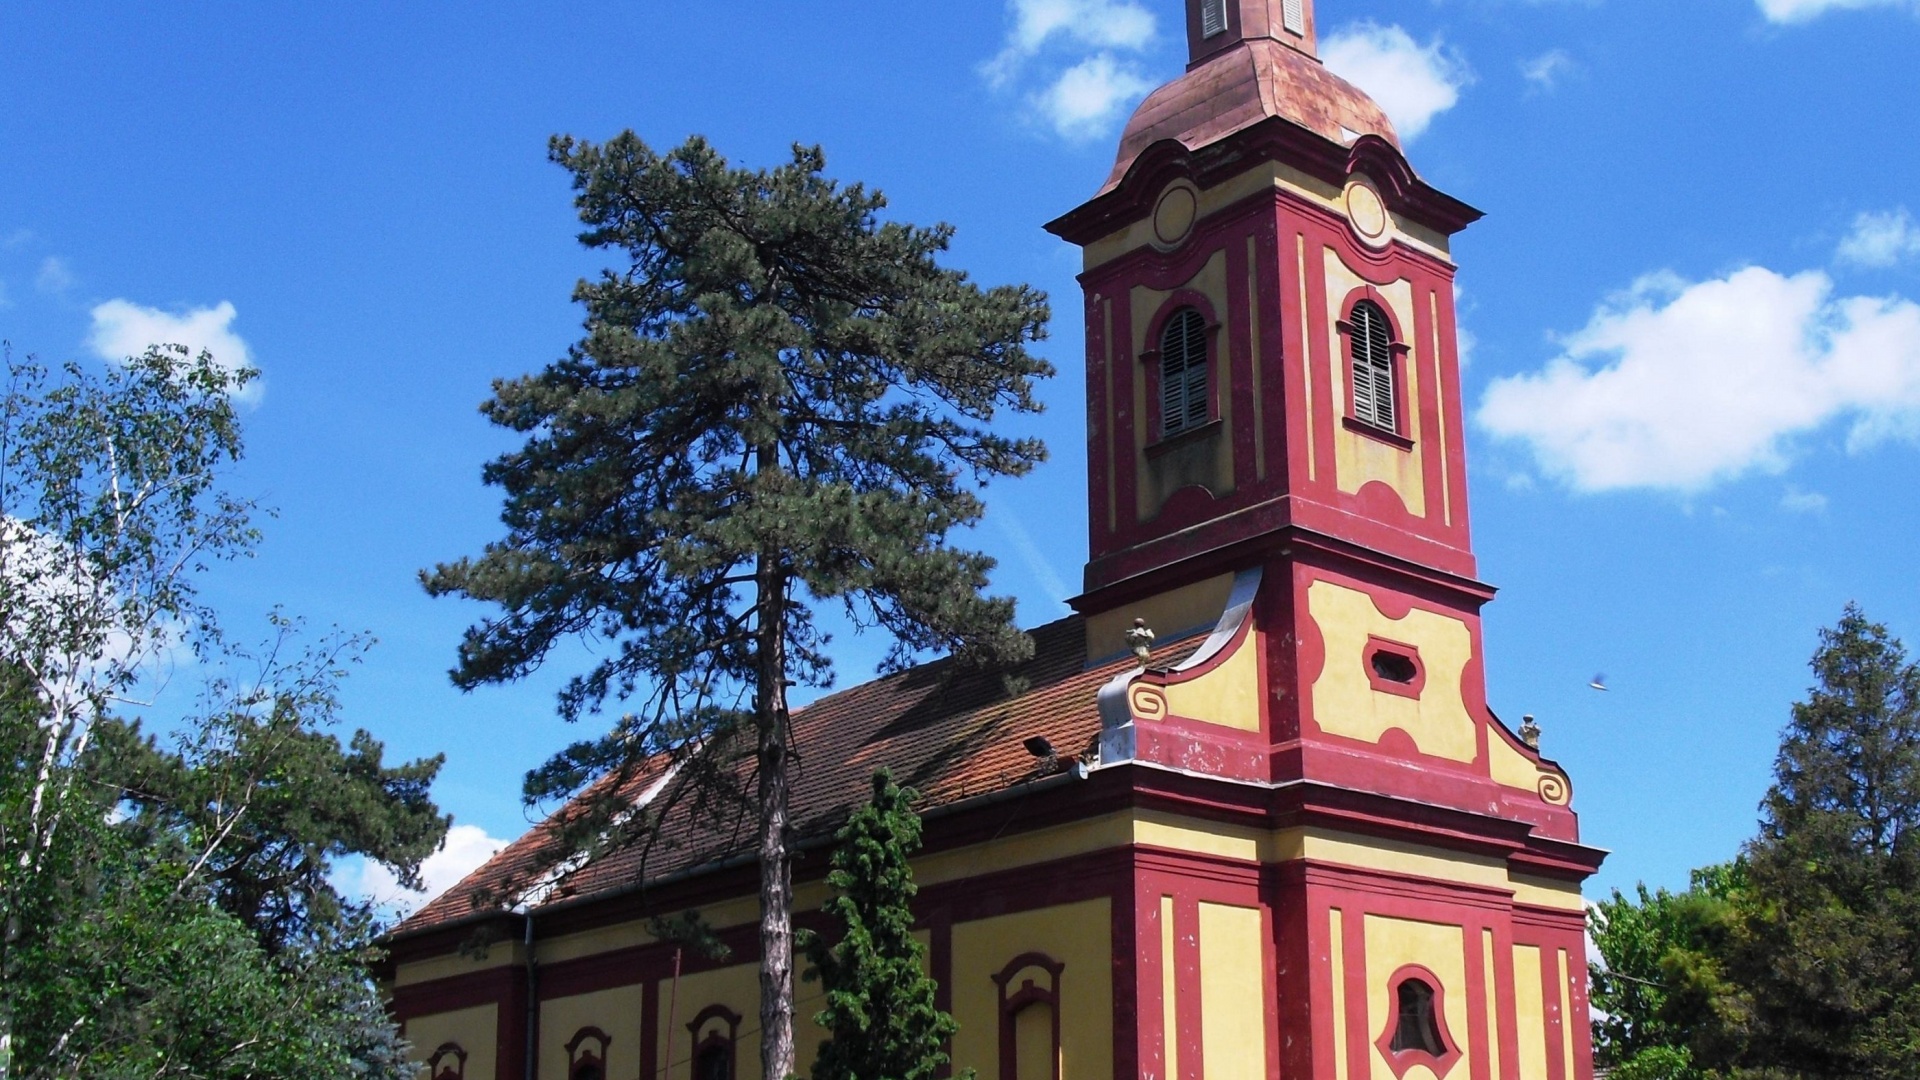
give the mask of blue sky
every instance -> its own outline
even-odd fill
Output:
[[[476,414],[490,382],[557,358],[579,328],[570,285],[599,264],[577,246],[565,175],[544,160],[550,133],[601,139],[629,126],[660,147],[701,132],[739,162],[774,164],[794,140],[825,145],[832,173],[884,188],[900,218],[958,226],[953,260],[986,282],[1030,281],[1055,297],[1049,415],[1025,425],[1049,437],[1054,460],[1031,478],[996,488],[978,542],[1003,560],[997,580],[1031,624],[1057,617],[1085,556],[1077,254],[1039,226],[1092,195],[1110,167],[1117,129],[1140,94],[1178,73],[1185,55],[1176,0],[1023,0],[901,5],[869,0],[729,4],[117,4],[68,0],[0,6],[0,337],[49,361],[126,353],[153,339],[185,339],[265,372],[249,411],[250,457],[232,482],[280,510],[258,557],[208,582],[233,629],[260,630],[271,606],[381,639],[346,687],[347,721],[373,729],[396,755],[449,754],[437,795],[466,830],[434,870],[442,880],[527,823],[517,797],[521,773],[575,734],[552,716],[554,676],[462,696],[444,678],[470,607],[424,597],[414,571],[494,538],[498,497],[478,484],[480,463],[510,444]],[[1481,575],[1503,591],[1486,613],[1491,697],[1503,716],[1539,715],[1548,749],[1573,771],[1587,841],[1616,851],[1596,885],[1683,884],[1688,868],[1728,856],[1751,831],[1787,706],[1804,691],[1815,635],[1851,599],[1920,645],[1914,538],[1920,516],[1920,143],[1911,66],[1920,38],[1920,3],[1907,0],[1319,0],[1328,60],[1383,101],[1427,179],[1490,213],[1457,244]],[[862,679],[881,644],[847,642],[841,682]]]

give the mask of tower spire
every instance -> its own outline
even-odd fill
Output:
[[[1272,39],[1310,56],[1316,56],[1317,42],[1314,14],[1314,0],[1186,0],[1191,68],[1244,41],[1263,38]]]

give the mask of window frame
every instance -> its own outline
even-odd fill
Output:
[[[1341,363],[1347,392],[1344,425],[1347,429],[1379,439],[1404,450],[1412,450],[1414,443],[1408,433],[1411,429],[1408,419],[1411,403],[1406,388],[1407,357],[1411,353],[1400,321],[1391,304],[1374,288],[1370,286],[1355,290],[1342,305],[1345,314],[1335,325],[1342,340]],[[1355,316],[1362,304],[1370,304],[1381,316],[1388,335],[1386,369],[1393,414],[1391,427],[1361,415],[1356,347],[1360,337]]]
[[[1446,985],[1432,970],[1417,964],[1407,964],[1395,971],[1385,984],[1387,1025],[1374,1044],[1397,1078],[1404,1078],[1415,1066],[1425,1066],[1434,1076],[1443,1080],[1463,1056],[1460,1046],[1450,1029],[1446,1017]],[[1401,987],[1409,981],[1418,981],[1431,990],[1431,1020],[1443,1049],[1443,1053],[1435,1054],[1422,1048],[1392,1049],[1401,1024],[1400,1005]]]
[[[579,1080],[580,1069],[593,1067],[598,1069],[601,1080],[608,1080],[608,1049],[612,1038],[598,1027],[588,1026],[579,1029],[565,1047],[568,1057],[567,1077],[571,1080]]]
[[[1201,437],[1221,424],[1222,367],[1219,346],[1220,323],[1210,300],[1205,295],[1182,289],[1168,298],[1150,321],[1145,341],[1148,346],[1139,356],[1146,386],[1146,420],[1148,436],[1144,443],[1149,449]],[[1203,397],[1206,409],[1205,419],[1187,423],[1175,431],[1168,431],[1166,421],[1166,359],[1163,347],[1176,318],[1189,311],[1197,314],[1201,320],[1205,357],[1201,369],[1204,373]]]
[[[727,1064],[727,1080],[737,1080],[738,1074],[737,1045],[738,1031],[742,1016],[723,1004],[716,1003],[701,1010],[687,1025],[692,1041],[692,1047],[689,1059],[689,1080],[699,1080],[699,1061],[710,1051],[717,1050],[724,1053]],[[704,1037],[701,1032],[716,1020],[722,1021],[725,1028],[713,1027]]]
[[[464,1080],[464,1071],[468,1053],[459,1043],[450,1041],[442,1044],[426,1059],[426,1080]]]
[[[1019,1071],[1018,1016],[1025,1009],[1036,1004],[1046,1004],[1050,1007],[1052,1080],[1061,1080],[1061,1026],[1062,1022],[1061,979],[1065,964],[1043,953],[1029,952],[1017,956],[998,972],[991,976],[998,991],[999,1003],[1000,1074],[1003,1080],[1016,1080]],[[1031,977],[1022,979],[1014,986],[1015,977],[1030,972],[1045,973],[1047,985],[1041,986]]]
[[[1362,655],[1362,665],[1372,689],[1379,692],[1417,700],[1422,696],[1427,678],[1427,672],[1417,646],[1384,638],[1370,634]],[[1374,657],[1381,654],[1395,656],[1411,663],[1414,670],[1414,679],[1404,682],[1388,678],[1377,671],[1374,665]]]

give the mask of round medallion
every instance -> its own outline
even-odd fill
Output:
[[[1162,195],[1154,211],[1153,222],[1155,237],[1162,245],[1173,246],[1184,240],[1190,233],[1197,215],[1197,195],[1191,187],[1177,185],[1168,188]]]
[[[1391,237],[1391,218],[1379,194],[1369,183],[1357,178],[1348,184],[1344,195],[1349,222],[1356,235],[1365,243],[1376,248],[1386,246]]]

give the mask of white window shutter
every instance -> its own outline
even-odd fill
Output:
[[[1284,0],[1283,9],[1283,23],[1286,31],[1295,35],[1304,36],[1306,31],[1304,0]]]
[[[1210,38],[1225,32],[1227,28],[1227,0],[1202,0],[1201,9],[1202,38]]]

